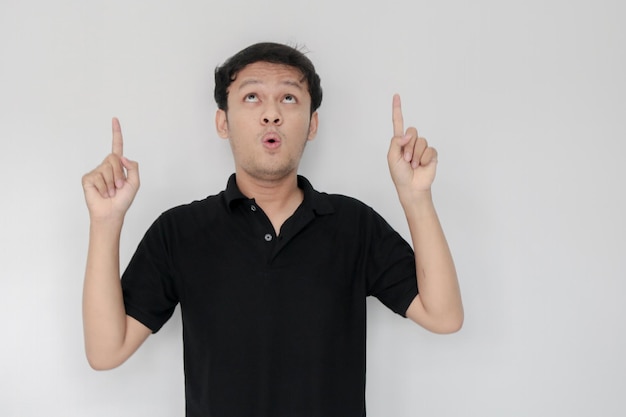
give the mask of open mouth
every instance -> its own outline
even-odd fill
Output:
[[[266,134],[263,140],[263,144],[268,147],[271,148],[275,148],[279,146],[281,142],[281,141],[277,134],[273,133],[268,133],[270,134]]]

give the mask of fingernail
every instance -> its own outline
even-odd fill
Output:
[[[408,163],[411,159],[411,154],[410,152],[406,152],[404,155],[404,158]]]
[[[124,185],[124,181],[120,179],[118,179],[115,183],[116,187],[119,189],[123,187]]]
[[[113,198],[115,195],[115,189],[109,189],[109,197]]]

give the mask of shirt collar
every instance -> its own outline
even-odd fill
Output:
[[[328,194],[319,192],[314,189],[309,181],[303,176],[298,175],[297,180],[298,187],[304,191],[304,198],[303,205],[309,208],[319,215],[332,214],[334,210]],[[229,178],[224,193],[225,200],[228,208],[231,210],[235,205],[245,201],[251,200],[243,194],[239,189],[236,183],[236,174],[233,173]]]

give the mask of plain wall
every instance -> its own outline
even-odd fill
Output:
[[[41,416],[183,416],[184,403],[180,317],[178,313],[123,366],[107,373],[90,370],[83,354],[81,296],[88,235],[88,217],[79,180],[110,152],[110,117],[121,119],[127,156],[140,162],[142,187],[127,217],[122,239],[122,267],[126,264],[148,225],[165,209],[221,191],[233,169],[229,146],[214,130],[213,68],[250,43],[269,40],[305,46],[321,75],[324,93],[318,138],[308,145],[301,169],[318,190],[353,195],[376,209],[408,240],[408,229],[387,169],[386,154],[391,133],[391,99],[394,92],[402,94],[405,123],[416,127],[439,152],[439,168],[433,189],[436,205],[457,264],[466,312],[465,328],[455,335],[434,335],[390,312],[375,299],[369,300],[367,416],[626,416],[626,302],[625,142],[626,112],[626,6],[621,1],[379,1],[153,1],[3,0],[0,4],[0,324],[0,415],[6,417]]]

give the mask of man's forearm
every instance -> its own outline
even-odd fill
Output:
[[[109,359],[119,351],[124,343],[126,331],[126,317],[120,280],[119,257],[119,244],[121,229],[121,221],[93,222],[90,226],[90,235],[83,295],[83,314],[85,345],[87,356],[90,363],[94,368],[104,368]]]
[[[456,331],[462,326],[464,314],[458,280],[452,256],[434,206],[430,191],[424,192],[401,200],[409,226],[415,253],[419,296],[406,314],[430,330],[441,333],[447,333]]]

